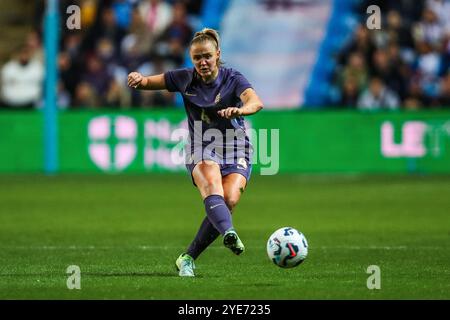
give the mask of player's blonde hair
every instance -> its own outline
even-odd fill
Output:
[[[214,45],[217,51],[218,50],[220,49],[220,38],[219,34],[216,30],[209,28],[205,28],[195,33],[193,38],[190,43],[190,47],[191,46],[195,43],[201,43],[207,41],[211,41]],[[217,62],[217,65],[220,66],[224,64],[224,63],[220,58]]]

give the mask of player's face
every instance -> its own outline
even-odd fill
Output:
[[[191,45],[190,52],[191,58],[196,70],[205,82],[207,81],[215,79],[218,73],[218,65],[217,63],[220,57],[220,50],[217,50],[215,46],[212,41],[205,41],[203,42],[195,43]]]

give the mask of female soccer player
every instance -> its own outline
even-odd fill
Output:
[[[128,76],[128,85],[133,88],[147,90],[160,90],[165,89],[171,92],[181,92],[189,123],[189,137],[186,147],[186,167],[190,171],[193,182],[199,190],[205,206],[206,215],[194,239],[185,253],[181,254],[175,262],[180,276],[194,276],[194,261],[221,233],[224,245],[237,255],[241,254],[245,248],[234,228],[232,222],[231,213],[238,202],[250,176],[252,167],[251,162],[252,147],[245,132],[243,116],[254,114],[263,108],[263,104],[250,84],[242,74],[230,68],[222,67],[221,54],[218,31],[206,28],[195,34],[190,44],[190,56],[195,68],[178,69],[154,76],[144,76],[137,72],[131,72]]]

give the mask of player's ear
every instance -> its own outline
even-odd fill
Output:
[[[216,53],[217,55],[217,62],[219,62],[221,57],[221,51],[219,48]]]

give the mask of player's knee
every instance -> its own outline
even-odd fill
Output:
[[[212,181],[207,181],[204,186],[204,191],[205,195],[219,194],[223,194],[222,187],[220,181],[210,180]]]
[[[236,206],[239,200],[239,197],[233,196],[227,196],[226,198],[225,196],[225,201],[230,211],[232,211]]]

